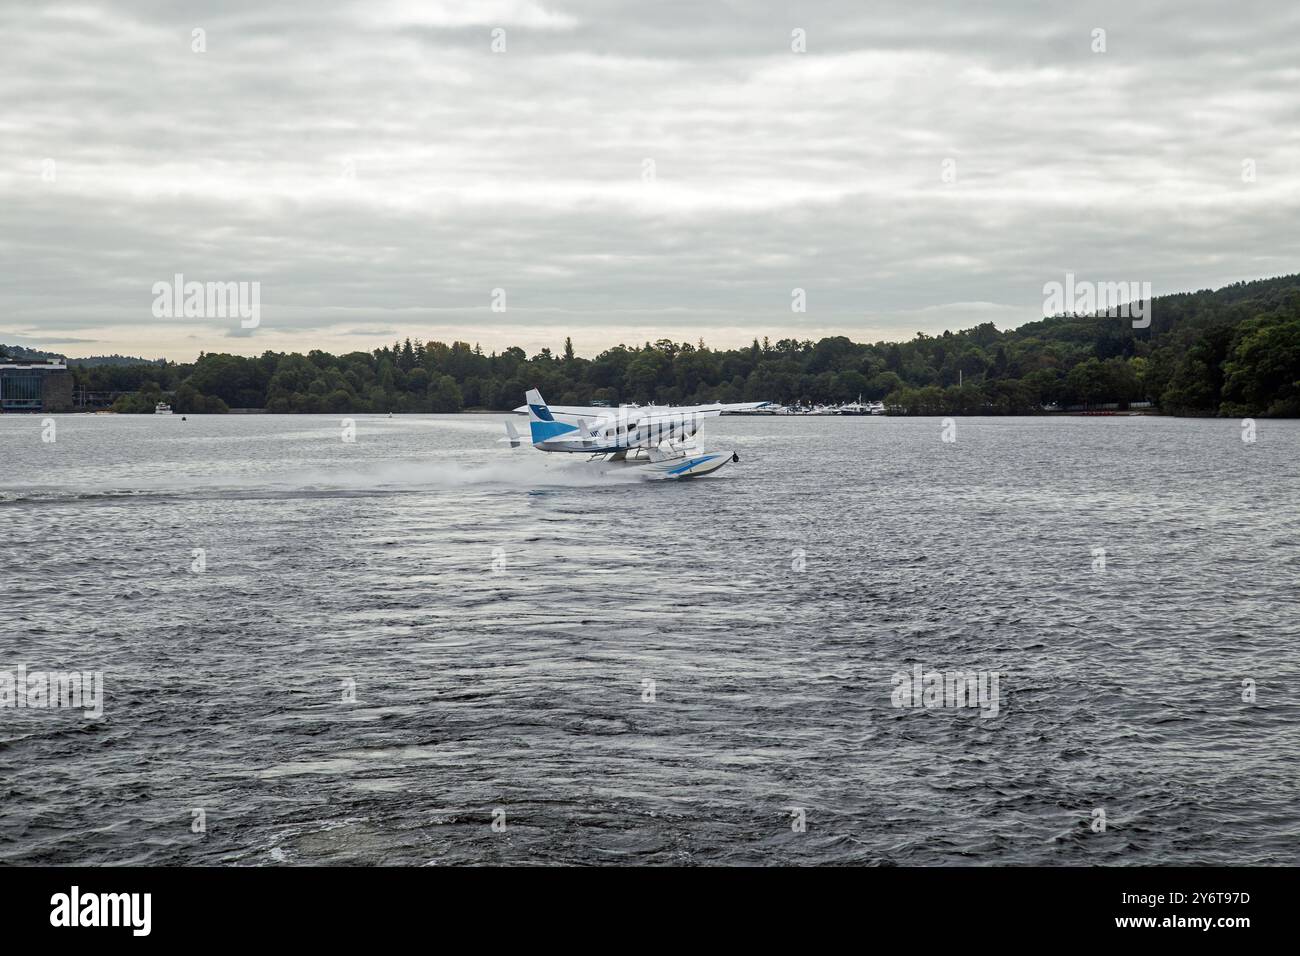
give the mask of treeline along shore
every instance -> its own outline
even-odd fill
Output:
[[[181,413],[224,412],[234,407],[279,413],[452,412],[469,409],[502,410],[521,405],[526,388],[537,387],[553,404],[630,403],[684,404],[765,400],[785,404],[832,404],[856,400],[881,401],[895,414],[1038,414],[1047,409],[1145,403],[1167,415],[1300,417],[1300,275],[1232,284],[1222,289],[1157,297],[1147,304],[1144,329],[1125,317],[1103,314],[1055,316],[1002,332],[991,321],[963,331],[917,336],[906,342],[855,343],[848,338],[757,340],[747,347],[724,350],[666,340],[612,348],[591,359],[576,356],[568,339],[558,354],[546,349],[530,357],[519,347],[488,353],[471,343],[404,340],[371,351],[343,354],[266,352],[256,358],[208,352],[192,363],[153,362],[80,365],[73,368],[78,394],[117,396],[110,407],[120,413],[149,413],[162,400]]]

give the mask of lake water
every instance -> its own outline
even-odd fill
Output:
[[[1241,422],[1150,418],[957,419],[955,442],[942,442],[939,419],[718,419],[704,429],[710,450],[738,450],[741,462],[694,482],[648,483],[594,475],[565,457],[497,444],[503,416],[356,417],[356,443],[342,442],[339,416],[55,416],[55,442],[43,442],[40,416],[0,415],[0,516],[4,606],[0,627],[0,670],[103,672],[104,710],[0,708],[0,863],[216,864],[433,863],[1300,864],[1300,526],[1300,423],[1260,420],[1255,442],[1243,443]],[[998,674],[997,707],[896,706],[894,677],[914,669]]]

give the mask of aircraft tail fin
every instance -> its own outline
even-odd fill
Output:
[[[529,389],[526,394],[526,399],[529,409],[529,420],[532,443],[536,444],[565,433],[576,430],[574,426],[556,421],[548,406],[537,389]]]
[[[529,389],[526,393],[526,402],[529,408],[529,421],[553,421],[554,419],[545,401],[537,389]]]

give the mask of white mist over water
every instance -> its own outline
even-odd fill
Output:
[[[550,487],[577,488],[595,488],[617,483],[638,483],[643,479],[632,469],[604,468],[599,463],[582,460],[582,456],[550,455],[527,448],[503,451],[501,461],[448,463],[434,461],[420,462],[401,461],[382,463],[354,470],[320,471],[312,474],[279,479],[271,485],[281,491],[301,484],[305,489],[380,490],[415,491],[437,489],[496,489],[525,491]]]
[[[250,417],[193,416],[176,428],[174,418],[158,420],[143,416],[110,424],[137,432],[143,425],[149,433],[121,462],[89,462],[82,482],[70,482],[75,475],[60,468],[34,488],[17,468],[0,477],[0,502],[166,495],[270,494],[289,497],[295,492],[412,492],[477,488],[526,491],[559,487],[593,488],[642,482],[644,476],[634,468],[610,467],[578,455],[544,454],[526,446],[515,449],[495,440],[502,419],[437,417],[353,418],[358,435],[352,444],[341,441],[341,418],[317,416],[257,416],[259,446],[252,457],[242,457],[250,440],[247,434],[229,433],[232,424],[254,420]],[[85,417],[78,417],[76,430],[63,428],[63,448],[81,441]],[[321,421],[319,428],[302,429],[303,419]],[[311,452],[274,447],[283,441]],[[57,457],[62,448],[45,449],[46,457]],[[101,445],[98,451],[113,455],[113,448]]]

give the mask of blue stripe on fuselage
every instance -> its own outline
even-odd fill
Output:
[[[530,427],[531,439],[534,444],[571,432],[576,432],[578,427],[551,420],[545,421],[530,421]]]

